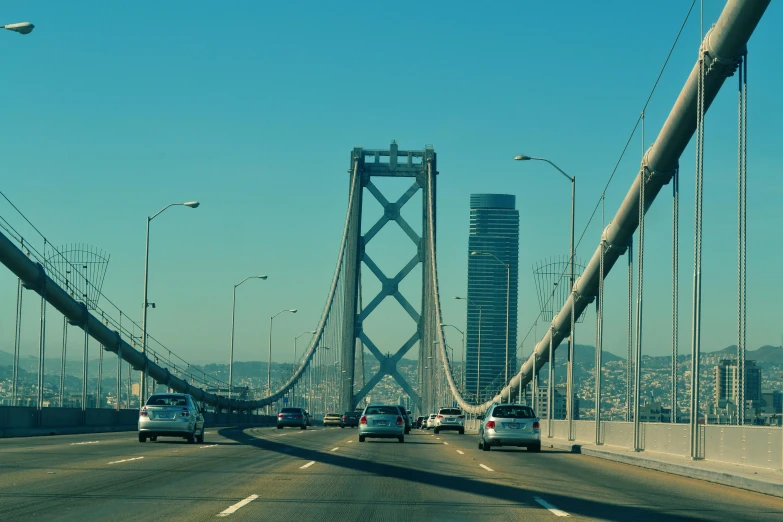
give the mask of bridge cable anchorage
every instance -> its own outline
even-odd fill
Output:
[[[738,210],[738,328],[737,354],[738,374],[736,391],[737,425],[743,425],[745,420],[746,399],[745,395],[746,375],[745,370],[746,360],[746,245],[747,172],[746,147],[747,121],[747,52],[741,59],[738,69]]]
[[[701,295],[702,235],[703,174],[705,96],[704,89],[706,74],[706,63],[707,51],[702,43],[699,54],[699,66],[697,98],[696,161],[695,184],[694,226],[694,274],[692,294],[691,375],[690,420],[690,455],[692,459],[701,459],[699,420],[700,350]]]

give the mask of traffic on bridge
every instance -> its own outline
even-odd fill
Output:
[[[778,307],[782,184],[776,155],[781,111],[777,61],[783,11],[769,0],[614,3],[563,1],[492,6],[372,5],[158,5],[15,5],[2,15],[24,21],[0,25],[7,70],[20,71],[7,81],[0,211],[0,520],[200,520],[204,519],[445,520],[783,520],[783,352]],[[748,62],[754,56],[754,118],[749,124]]]

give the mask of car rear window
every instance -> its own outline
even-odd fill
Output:
[[[439,413],[442,415],[461,415],[462,413],[460,409],[452,408],[442,408]]]
[[[281,413],[300,413],[302,412],[301,409],[297,408],[283,408],[281,411]]]
[[[496,406],[492,413],[492,417],[501,418],[526,419],[531,418],[535,418],[535,414],[531,408],[522,406]]]
[[[399,415],[399,409],[395,406],[369,406],[365,412],[366,415]]]
[[[152,395],[147,401],[146,405],[153,406],[187,406],[187,401],[186,397],[179,395]]]

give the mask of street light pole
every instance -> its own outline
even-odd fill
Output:
[[[477,358],[477,373],[476,396],[476,402],[479,403],[480,401],[480,364],[481,342],[482,313],[482,305],[475,305],[478,309],[479,313],[478,328],[478,335]],[[454,296],[454,300],[462,300],[469,301],[468,298],[458,296]],[[472,303],[468,302],[468,306]]]
[[[181,203],[172,203],[167,205],[150,217],[147,217],[146,228],[145,262],[144,277],[144,300],[142,324],[142,355],[144,358],[144,367],[141,374],[139,396],[141,408],[144,404],[147,384],[146,380],[147,366],[146,354],[147,338],[147,310],[149,306],[148,297],[148,279],[149,257],[149,239],[150,223],[153,219],[172,206],[185,206],[191,208],[196,208],[201,204],[196,201]]]
[[[294,355],[292,367],[294,374],[295,372],[296,359],[297,349],[297,342],[298,338],[304,335],[309,334],[315,334],[317,331],[305,331],[300,334],[294,338]],[[294,406],[295,396],[295,386],[294,384],[292,395],[292,402],[291,406]]]
[[[508,372],[509,360],[509,317],[510,295],[510,263],[505,263],[498,258],[494,253],[475,251],[469,254],[472,255],[491,256],[507,269],[506,309],[505,345],[505,382],[508,386],[509,378]],[[511,403],[510,389],[509,387],[508,403]]]
[[[462,337],[462,349],[461,376],[460,380],[461,388],[461,394],[464,394],[465,389],[464,384],[465,357],[465,331],[461,330],[456,326],[451,324],[445,324],[441,327],[452,327],[460,333]]]
[[[232,319],[231,326],[230,349],[229,378],[229,388],[228,390],[229,402],[233,391],[233,373],[234,351],[235,316],[235,307],[236,289],[241,285],[250,279],[259,279],[264,280],[268,279],[266,275],[260,275],[258,276],[251,276],[247,277],[240,282],[234,285],[233,289],[232,306]],[[229,416],[231,412],[230,401],[229,403]]]
[[[272,351],[272,336],[273,320],[279,315],[285,312],[296,313],[298,309],[283,309],[276,314],[270,317],[269,344],[268,371],[268,385],[267,396],[271,396],[271,373]]]
[[[524,155],[516,155],[513,160],[521,161],[532,160],[547,162],[571,182],[571,209],[569,265],[570,263],[570,290],[572,297],[570,334],[569,339],[567,378],[567,410],[569,435],[568,440],[574,440],[573,425],[573,369],[575,338],[575,303],[573,298],[574,290],[574,263],[575,259],[574,244],[574,225],[575,203],[575,176],[570,176],[548,159],[542,158],[532,157]]]

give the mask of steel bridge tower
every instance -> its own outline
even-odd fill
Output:
[[[341,404],[345,410],[353,410],[381,380],[384,376],[389,375],[399,384],[420,412],[431,412],[435,406],[434,401],[435,353],[433,345],[437,338],[436,324],[433,300],[436,296],[431,270],[422,269],[422,304],[418,312],[399,290],[399,285],[420,262],[429,267],[433,253],[429,244],[428,205],[435,205],[436,154],[431,145],[420,151],[401,151],[393,140],[388,150],[367,150],[357,146],[351,153],[351,180],[354,196],[349,213],[349,226],[346,243],[342,348],[341,353],[341,367],[347,378],[341,380]],[[393,297],[414,321],[416,327],[406,342],[393,355],[385,356],[363,328],[363,323],[386,297]],[[396,222],[409,238],[414,246],[411,260],[392,278],[383,273],[367,253],[366,248],[381,229],[392,221]],[[357,342],[365,346],[380,363],[380,370],[369,379],[359,392],[354,395],[355,365],[355,354]],[[419,394],[397,370],[397,362],[418,342],[419,344]],[[413,184],[397,201],[388,201],[373,182],[373,177],[412,178]],[[400,210],[420,189],[422,193],[422,236],[418,235],[401,215]],[[384,209],[383,215],[365,234],[361,235],[361,221],[365,191],[372,195]],[[362,263],[378,278],[382,287],[379,293],[364,306],[360,305],[360,276]]]

